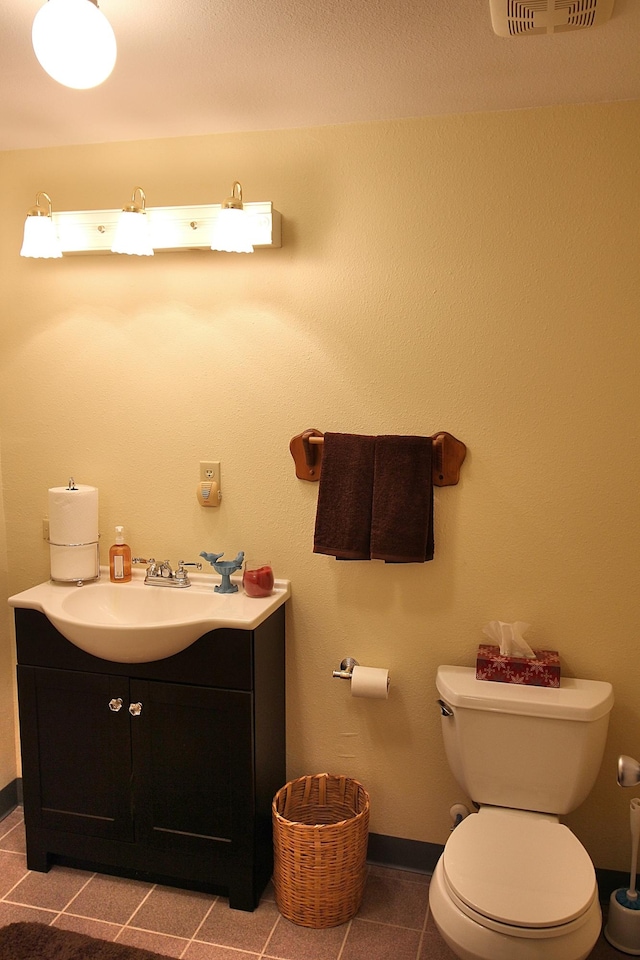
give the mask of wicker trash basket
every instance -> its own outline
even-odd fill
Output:
[[[277,792],[272,803],[274,850],[274,870],[273,879],[277,906],[282,916],[300,925],[315,928],[336,926],[352,918],[358,911],[364,889],[370,802],[366,790],[357,780],[326,774],[298,778],[288,783]]]

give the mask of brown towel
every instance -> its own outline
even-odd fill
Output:
[[[393,436],[381,436],[376,439],[373,501],[371,529],[370,555],[372,559],[380,559],[390,562],[423,562],[434,558],[433,520],[432,443],[431,437]]]
[[[324,439],[323,463],[319,489],[313,552],[327,554],[343,560],[359,560],[380,559],[389,562],[424,562],[434,557],[432,458],[432,441],[430,437],[392,436],[377,437],[327,433]]]
[[[374,469],[375,437],[333,433],[325,433],[321,476],[320,477],[313,552],[332,555],[340,559],[369,560]]]

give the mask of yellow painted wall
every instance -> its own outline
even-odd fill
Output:
[[[615,759],[620,751],[640,755],[638,358],[640,354],[640,102],[285,131],[31,151],[0,155],[0,268],[2,275],[0,341],[1,443],[9,593],[48,578],[48,552],[41,538],[47,488],[75,479],[99,487],[103,561],[116,523],[124,523],[134,552],[190,561],[204,550],[258,552],[294,585],[288,612],[288,775],[338,770],[363,780],[372,795],[372,831],[442,844],[448,835],[450,804],[463,798],[448,770],[441,743],[434,679],[439,662],[472,664],[483,625],[492,618],[530,621],[532,645],[560,649],[565,674],[611,680],[617,697],[605,762],[592,797],[568,820],[601,868],[628,866],[628,795],[615,784]],[[435,491],[436,560],[424,565],[345,564],[311,553],[317,486],[296,480],[288,448],[290,437],[309,427],[347,432],[427,434],[445,428],[466,442],[469,451],[459,486]],[[23,219],[38,189],[47,189],[58,209],[118,207],[140,183],[150,206],[220,201],[236,177],[243,181],[245,200],[271,199],[283,216],[283,248],[241,258],[197,252],[158,255],[152,260],[108,256],[32,262],[18,257]],[[351,700],[347,686],[330,675],[345,655],[391,669],[392,692],[388,702]],[[204,511],[194,499],[199,461],[221,459],[224,500],[220,511]],[[2,713],[0,772],[8,782],[15,773],[10,716]],[[9,685],[11,639],[2,613],[2,686]]]
[[[12,639],[9,610],[5,604],[0,604],[0,790],[14,779],[15,773],[16,732],[14,719],[16,710],[13,681],[15,658],[15,648]],[[4,509],[4,500],[0,497],[0,597],[8,596],[8,569],[6,545],[6,525]],[[0,443],[0,490],[2,487],[2,456]]]

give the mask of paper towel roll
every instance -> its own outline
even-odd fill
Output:
[[[389,681],[389,674],[387,669],[356,665],[353,669],[351,683],[351,696],[358,697],[378,699],[384,699],[388,698]]]
[[[51,544],[50,549],[50,576],[52,580],[63,581],[69,581],[92,580],[97,578],[99,574],[99,560],[98,549],[96,545],[76,547],[62,547]]]
[[[97,544],[99,536],[98,527],[98,489],[87,485],[75,485],[72,489],[65,487],[50,488],[48,492],[51,578],[55,580],[75,580],[95,578],[99,572],[99,562]]]

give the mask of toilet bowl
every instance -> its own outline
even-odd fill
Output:
[[[437,927],[450,948],[463,960],[584,960],[591,951],[600,931],[601,915],[594,868],[587,853],[574,835],[554,816],[482,806],[479,813],[468,816],[453,832],[438,863],[430,884],[430,910]]]
[[[472,667],[439,666],[436,677],[444,745],[449,765],[458,783],[479,809],[456,826],[447,842],[430,883],[429,899],[431,915],[446,943],[461,960],[586,960],[601,930],[601,915],[594,867],[585,848],[559,818],[579,806],[590,792],[601,765],[613,697],[610,683],[564,677],[558,689],[478,680]]]

